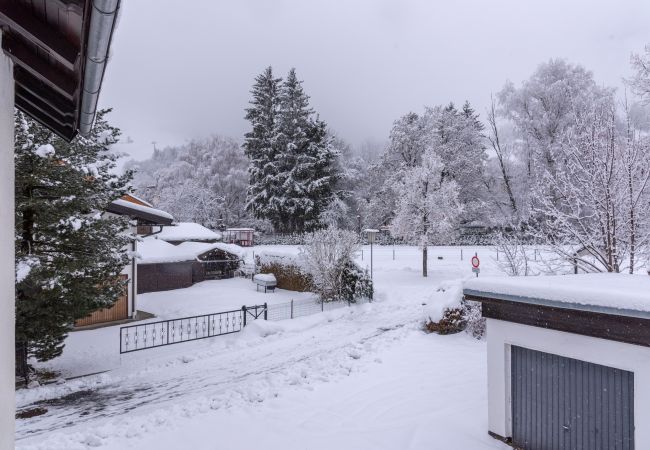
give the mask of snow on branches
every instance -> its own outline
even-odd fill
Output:
[[[393,187],[397,194],[397,207],[392,224],[392,231],[394,235],[408,241],[416,241],[423,251],[423,276],[427,277],[427,246],[441,240],[451,239],[456,230],[459,216],[463,209],[459,201],[459,187],[455,180],[443,178],[444,167],[440,159],[433,150],[429,149],[422,156],[421,165],[404,169],[394,181]]]
[[[335,161],[337,155],[326,129],[326,124],[317,117],[309,106],[309,100],[293,68],[284,81],[273,76],[272,67],[268,68],[257,77],[251,91],[252,97],[246,116],[252,128],[245,136],[244,148],[249,160],[249,182],[247,209],[257,218],[269,220],[277,232],[302,232],[320,228],[321,216],[333,199],[333,188],[337,180]]]

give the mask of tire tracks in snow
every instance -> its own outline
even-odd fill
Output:
[[[32,403],[20,409],[46,406],[47,414],[18,421],[16,436],[18,441],[29,440],[53,433],[83,429],[96,420],[122,420],[124,415],[145,415],[167,407],[174,409],[176,413],[193,413],[263,401],[270,396],[277,396],[281,390],[336,379],[362,367],[359,360],[406,336],[410,330],[417,328],[417,315],[412,307],[378,304],[367,310],[357,310],[301,331],[290,331],[248,342],[248,346],[237,345],[185,363],[156,369],[148,368],[139,373],[113,378],[93,389],[79,390],[63,396]]]

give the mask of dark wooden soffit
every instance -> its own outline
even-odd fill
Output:
[[[89,0],[0,0],[0,26],[2,30],[2,50],[13,60],[16,95],[16,107],[37,120],[65,139],[70,140],[75,136],[78,125],[81,96],[83,68],[82,49],[84,49],[89,23]]]
[[[620,315],[607,314],[581,310],[529,304],[503,300],[475,296],[466,294],[464,299],[482,302],[482,313],[483,317],[582,335],[650,347],[650,319]]]

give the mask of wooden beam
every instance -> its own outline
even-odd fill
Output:
[[[74,76],[74,72],[65,72],[57,69],[47,61],[41,58],[23,42],[10,34],[3,35],[2,46],[6,53],[13,61],[15,65],[23,68],[42,81],[69,100],[73,100],[77,86]]]
[[[37,109],[47,116],[61,125],[66,126],[73,127],[74,119],[72,114],[62,114],[53,108],[47,103],[16,85],[15,98],[20,99],[22,103],[26,103]]]
[[[70,101],[49,88],[48,86],[25,70],[19,67],[15,67],[14,72],[14,78],[16,85],[16,93],[23,92],[28,94],[46,104],[60,115],[74,117],[76,116],[76,107],[74,102]]]
[[[42,124],[67,141],[71,141],[76,135],[76,131],[65,124],[61,124],[55,119],[51,117],[24,101],[19,97],[16,98],[15,106]]]
[[[52,25],[40,20],[17,2],[13,2],[3,1],[0,7],[0,23],[10,28],[12,32],[20,35],[28,41],[36,44],[46,50],[60,63],[68,70],[73,71],[79,54],[79,49],[63,37]]]
[[[478,301],[482,303],[482,313],[483,317],[576,334],[643,346],[650,347],[650,319],[600,313],[589,311],[536,305],[469,295],[464,295],[465,300]]]

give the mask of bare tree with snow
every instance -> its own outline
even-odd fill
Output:
[[[456,229],[459,216],[463,209],[459,199],[459,189],[456,181],[444,178],[443,174],[445,169],[439,157],[432,149],[427,149],[422,156],[421,165],[405,169],[393,178],[393,187],[397,194],[397,209],[392,223],[394,234],[408,241],[416,241],[422,250],[422,271],[423,277],[427,277],[427,262],[428,246],[443,239],[451,239]]]
[[[543,182],[554,185],[555,197],[549,195],[542,197],[536,211],[543,219],[538,227],[534,228],[535,237],[544,242],[563,260],[573,261],[576,266],[586,271],[620,272],[626,270],[632,273],[638,265],[636,256],[640,249],[647,246],[647,234],[640,235],[641,224],[647,223],[649,162],[648,141],[635,134],[633,130],[622,131],[617,117],[614,99],[594,99],[590,109],[574,110],[572,116],[573,124],[566,137],[566,142],[556,148],[556,156],[564,163],[552,173],[549,169],[543,173]]]
[[[634,77],[630,80],[630,84],[635,94],[637,94],[646,103],[650,103],[650,44],[647,44],[645,48],[645,54],[636,54],[632,56],[632,67],[635,72]]]

